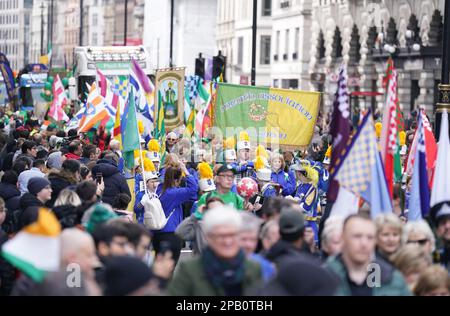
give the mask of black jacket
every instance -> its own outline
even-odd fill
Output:
[[[0,197],[5,201],[5,205],[8,210],[16,210],[18,207],[17,203],[14,203],[14,199],[12,199],[13,197],[20,196],[21,193],[15,185],[7,183],[0,183]]]
[[[74,184],[75,184],[73,179],[71,179],[60,173],[50,173],[48,177],[48,181],[49,180],[51,184],[52,192],[51,200],[46,203],[46,204],[49,208],[53,207],[55,201],[62,190]]]
[[[57,206],[52,209],[53,212],[62,226],[62,229],[75,227],[78,223],[77,220],[78,218],[77,207],[76,207],[72,205],[60,205],[62,206]]]
[[[116,165],[111,161],[102,159],[97,162],[97,165],[93,167],[92,171],[92,175],[95,177],[97,173],[101,173],[103,177],[105,188],[102,198],[102,202],[112,205],[114,198],[120,193],[127,193],[131,198],[129,187],[125,178],[120,172]]]
[[[298,249],[288,242],[283,240],[280,240],[272,246],[266,254],[266,258],[277,266],[278,266],[294,259],[303,259],[307,262],[313,263],[318,265],[322,265],[319,259],[315,257],[303,250]]]
[[[18,225],[17,229],[20,230],[24,227],[32,223],[37,220],[38,214],[38,207],[44,207],[44,204],[35,196],[29,193],[25,193],[20,199],[19,206],[20,207],[17,216]]]

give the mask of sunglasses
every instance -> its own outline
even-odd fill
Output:
[[[428,241],[428,239],[421,239],[419,240],[408,240],[407,243],[410,244],[418,244],[422,246],[426,244]]]

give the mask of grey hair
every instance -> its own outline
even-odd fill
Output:
[[[231,225],[235,226],[239,231],[242,225],[242,220],[241,216],[237,210],[231,207],[227,206],[221,206],[216,208],[215,208],[206,212],[202,221],[202,225],[203,231],[207,234],[211,233],[217,226],[226,225]]]
[[[341,232],[342,234],[343,230],[344,219],[340,217],[331,217],[325,222],[325,226],[322,232],[321,238],[322,244],[325,244],[328,240],[331,234],[335,232]]]
[[[404,226],[402,238],[402,243],[405,244],[407,243],[410,234],[416,232],[420,232],[426,235],[426,236],[430,241],[432,245],[432,250],[434,253],[436,241],[435,237],[428,223],[424,220],[420,220],[418,221],[413,221],[409,222]]]
[[[240,214],[242,219],[242,224],[240,230],[243,231],[250,231],[259,232],[262,222],[260,218],[253,214],[248,212],[243,212]]]

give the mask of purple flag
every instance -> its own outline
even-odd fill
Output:
[[[145,92],[149,94],[153,93],[154,88],[153,88],[149,78],[147,77],[142,69],[139,65],[137,61],[133,59],[132,62],[132,70],[133,72],[137,77],[143,88]]]
[[[330,176],[331,177],[330,184],[327,194],[327,200],[331,202],[336,201],[338,193],[339,187],[338,183],[331,174],[332,174],[337,165],[342,152],[346,147],[350,134],[350,124],[349,119],[350,115],[349,98],[347,87],[347,71],[344,64],[340,67],[337,91],[335,95],[334,108],[332,116],[330,132],[332,139],[332,150]]]

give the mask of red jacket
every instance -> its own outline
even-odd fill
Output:
[[[80,160],[81,157],[72,153],[68,153],[66,154],[65,155],[65,156],[67,159]]]

